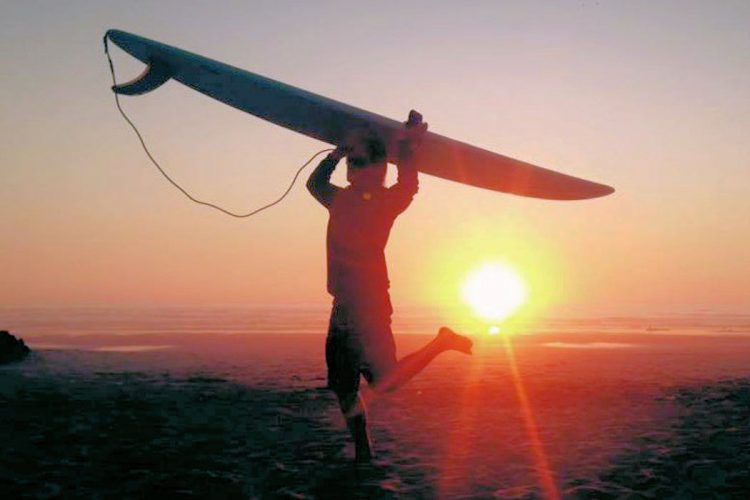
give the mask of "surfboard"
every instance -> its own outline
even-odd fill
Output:
[[[144,72],[134,80],[113,86],[113,91],[123,95],[139,95],[152,91],[172,79],[228,105],[280,126],[333,145],[343,144],[350,130],[366,127],[380,136],[386,144],[389,162],[397,162],[397,142],[403,131],[404,123],[339,101],[153,40],[118,30],[108,30],[104,36],[127,53],[146,64]],[[469,185],[515,195],[553,200],[576,200],[600,197],[615,192],[612,187],[534,165],[428,131],[413,158],[419,172]]]

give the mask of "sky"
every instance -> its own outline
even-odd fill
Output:
[[[422,175],[415,203],[396,221],[387,251],[394,303],[429,306],[458,300],[462,278],[485,261],[507,261],[527,280],[540,311],[584,314],[687,311],[748,311],[750,300],[750,88],[750,3],[743,1],[557,1],[213,2],[4,1],[0,7],[0,67],[4,68],[0,98],[0,280],[0,304],[12,306],[296,304],[325,304],[325,211],[307,194],[302,180],[282,204],[251,219],[237,220],[189,202],[159,175],[116,110],[101,38],[108,28],[118,28],[185,49],[397,119],[405,119],[410,109],[420,110],[433,131],[536,164],[614,186],[615,195],[589,201],[555,202],[504,195]],[[171,81],[148,95],[122,98],[123,105],[166,170],[197,197],[241,212],[276,199],[301,163],[326,145],[237,111]],[[132,80],[143,66],[119,50],[112,50],[119,81]],[[333,180],[346,183],[340,170]]]

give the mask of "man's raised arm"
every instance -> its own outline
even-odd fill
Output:
[[[316,200],[326,207],[330,207],[336,193],[340,188],[330,182],[330,178],[340,159],[344,156],[344,152],[341,148],[337,148],[322,160],[311,174],[306,184],[308,190]]]
[[[405,125],[404,137],[399,141],[399,160],[397,164],[398,177],[396,182],[389,190],[391,194],[393,206],[397,213],[401,213],[408,207],[418,190],[418,172],[413,158],[414,152],[419,146],[428,126],[423,122],[422,117],[418,112],[412,110]]]
[[[402,156],[397,164],[397,182],[388,189],[393,207],[397,213],[401,213],[409,206],[418,190],[418,172],[410,154]]]

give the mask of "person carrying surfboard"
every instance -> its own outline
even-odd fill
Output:
[[[410,204],[418,189],[418,177],[412,156],[427,128],[420,114],[412,110],[399,142],[398,180],[392,187],[384,187],[387,169],[386,146],[380,138],[365,129],[352,132],[344,145],[338,147],[323,160],[311,174],[307,183],[308,190],[329,212],[327,232],[327,290],[334,298],[325,350],[328,373],[328,385],[336,394],[355,444],[355,458],[357,462],[369,462],[372,457],[371,443],[367,429],[365,404],[359,392],[360,376],[364,376],[374,393],[394,391],[420,372],[441,352],[453,350],[471,354],[472,340],[445,327],[441,328],[435,338],[419,350],[397,361],[395,344],[391,328],[392,307],[389,294],[389,283],[384,251],[393,222]],[[330,178],[340,160],[346,156],[348,186],[342,188],[331,183]]]

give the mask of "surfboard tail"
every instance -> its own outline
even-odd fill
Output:
[[[145,62],[147,65],[144,71],[134,79],[130,81],[112,86],[112,90],[116,93],[122,95],[141,95],[154,90],[168,81],[175,74],[169,64],[155,56],[151,55]],[[121,32],[117,30],[108,30],[104,37],[105,52],[109,55],[108,39],[110,39],[119,46],[123,43],[118,38]]]
[[[117,93],[123,95],[141,95],[154,90],[168,81],[174,75],[168,65],[158,60],[153,60],[148,65],[142,74],[130,81],[112,86],[112,90]]]

